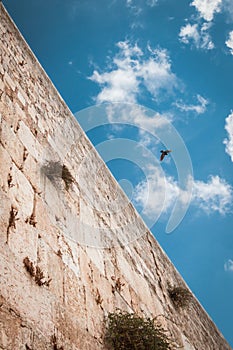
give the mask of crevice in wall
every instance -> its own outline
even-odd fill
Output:
[[[32,213],[25,221],[25,223],[28,223],[34,227],[36,227],[37,222],[36,219],[36,194],[34,190],[33,206]]]
[[[24,164],[27,158],[29,153],[28,152],[25,146],[24,146],[22,159],[22,163],[19,168],[20,171],[22,171],[24,167]]]
[[[7,179],[8,187],[9,188],[10,188],[14,186],[14,184],[12,182],[13,178],[11,173],[12,169],[12,168],[11,166],[9,170],[11,171],[8,173]]]
[[[52,349],[55,350],[64,350],[64,347],[63,346],[59,346],[58,343],[59,343],[57,337],[55,333],[51,336],[51,341]]]
[[[28,152],[26,148],[27,147],[24,147],[23,156],[23,164],[25,162],[27,158],[29,153]]]
[[[121,292],[123,287],[124,287],[125,283],[121,282],[121,281],[120,277],[117,277],[117,278],[114,276],[113,276],[110,278],[114,281],[114,285],[112,285],[112,293],[114,294],[116,291],[120,293]]]
[[[20,219],[18,217],[17,219],[18,209],[16,208],[12,205],[11,204],[11,208],[10,212],[8,225],[7,230],[7,239],[6,243],[8,243],[9,239],[10,230],[12,229],[16,229],[16,221]]]
[[[21,120],[18,120],[18,122],[16,126],[15,131],[17,133],[20,127],[20,124]]]
[[[62,286],[62,293],[63,305],[65,305],[65,297],[66,299],[65,290],[66,290],[65,287],[65,281],[66,271],[66,267],[65,265],[63,271]]]
[[[101,303],[102,305],[103,299],[101,296],[98,288],[96,288],[96,291],[95,300],[98,306],[99,304],[102,309],[103,309]]]

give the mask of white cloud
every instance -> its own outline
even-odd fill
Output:
[[[226,130],[228,134],[228,138],[223,141],[223,142],[226,146],[225,150],[227,154],[229,154],[231,158],[232,163],[233,161],[233,112],[231,112],[231,113],[225,120],[225,130]]]
[[[136,186],[133,197],[134,202],[139,205],[143,207],[145,215],[151,218],[158,215],[162,212],[166,212],[170,208],[172,207],[179,193],[179,189],[177,184],[172,177],[165,177],[160,168],[152,165],[149,169],[149,173],[147,177],[146,181],[143,181]]]
[[[207,21],[212,21],[215,13],[219,13],[221,10],[222,0],[194,0],[191,4],[191,6],[194,6],[199,13],[202,18]]]
[[[147,0],[146,3],[148,6],[153,7],[157,5],[158,1],[159,0]]]
[[[140,78],[142,79],[145,86],[150,93],[156,98],[161,90],[165,90],[171,92],[172,92],[173,88],[177,86],[177,79],[175,75],[171,70],[171,63],[168,55],[166,50],[157,49],[152,51],[150,47],[149,48],[152,55],[149,59],[142,62],[140,69]]]
[[[157,136],[157,131],[165,130],[166,133],[170,129],[172,117],[168,114],[161,114],[157,112],[152,111],[146,109],[140,105],[120,103],[121,104],[111,104],[106,108],[108,120],[109,123],[114,123],[118,122],[125,123],[136,126],[139,128],[141,136],[145,137],[144,132],[148,131]],[[147,113],[150,111],[149,115]]]
[[[175,103],[176,107],[185,112],[187,112],[192,111],[197,113],[198,114],[202,114],[206,111],[206,107],[208,104],[209,103],[207,99],[206,99],[200,95],[197,95],[197,99],[199,103],[200,104],[192,105],[187,105],[179,101]]]
[[[228,260],[224,265],[224,270],[227,271],[233,272],[233,260],[229,259]]]
[[[233,32],[232,30],[229,34],[228,38],[225,43],[228,48],[229,48],[232,55],[233,55]]]
[[[214,43],[213,43],[209,34],[208,31],[211,25],[212,24],[206,22],[201,25],[196,23],[192,25],[192,24],[189,23],[182,27],[181,27],[179,35],[181,42],[188,44],[193,43],[196,48],[201,49],[210,50],[214,48]]]
[[[179,35],[182,42],[186,44],[188,44],[189,43],[191,39],[196,43],[196,45],[199,43],[200,37],[198,30],[198,25],[196,24],[191,25],[189,22],[188,24],[182,27],[181,28]]]
[[[177,183],[173,177],[165,175],[159,167],[152,166],[154,167],[149,168],[149,174],[146,180],[137,185],[134,192],[134,202],[144,208],[145,208],[144,212],[149,218],[167,211],[173,207],[175,200],[179,197],[180,202],[184,204],[189,200],[189,192],[192,187],[192,195],[191,204],[197,207],[207,214],[217,212],[222,215],[226,214],[230,210],[233,197],[232,188],[226,181],[218,176],[210,176],[210,177],[208,182],[198,181],[190,179],[186,190],[180,189]]]
[[[132,45],[127,41],[117,43],[119,51],[112,60],[112,64],[108,66],[106,70],[101,73],[95,70],[89,79],[99,84],[102,89],[101,90],[97,97],[97,102],[124,102],[135,103],[141,92],[145,89],[151,94],[154,99],[157,99],[162,91],[171,92],[178,84],[177,79],[171,68],[171,64],[167,51],[160,49],[152,50],[149,46],[144,53],[136,44]]]
[[[194,204],[195,204],[205,211],[206,213],[217,212],[223,215],[227,213],[231,208],[233,196],[232,188],[225,180],[220,178],[219,176],[215,176],[211,175],[208,182],[198,181],[193,181],[193,196],[192,200]]]

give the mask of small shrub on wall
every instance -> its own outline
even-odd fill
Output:
[[[135,314],[119,311],[115,313],[109,313],[107,320],[106,325],[105,341],[106,349],[111,350],[170,350],[174,349],[173,343],[167,334],[167,331],[162,328],[161,325],[156,324],[155,319],[146,318],[142,318]]]
[[[71,185],[74,181],[74,179],[71,174],[69,170],[66,166],[67,165],[62,164],[58,161],[50,161],[43,165],[41,171],[47,176],[51,182],[55,184],[61,179],[63,180],[65,185],[65,189],[68,191]]]
[[[191,298],[191,294],[188,289],[183,287],[178,286],[176,287],[169,287],[168,289],[168,293],[171,300],[176,309],[182,308],[186,308],[190,304]]]

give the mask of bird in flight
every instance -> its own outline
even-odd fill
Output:
[[[167,155],[172,151],[170,150],[161,150],[160,153],[161,151],[160,161],[162,161],[166,155]]]

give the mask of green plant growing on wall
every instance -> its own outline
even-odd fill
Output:
[[[74,181],[74,179],[66,165],[63,164],[63,165],[58,161],[50,161],[43,165],[41,169],[43,173],[47,176],[52,183],[56,184],[59,179],[61,179],[64,181],[65,185],[65,189],[68,191],[71,185]]]
[[[52,279],[53,278],[50,278],[46,279],[43,272],[40,267],[36,265],[35,267],[28,257],[25,257],[23,261],[24,266],[26,270],[35,281],[37,285],[41,286],[46,285],[48,288]]]
[[[173,305],[178,309],[187,307],[190,303],[191,299],[191,294],[188,289],[180,286],[173,287],[169,286],[168,288],[168,292],[169,296],[172,301]]]
[[[108,317],[106,321],[106,326],[105,341],[106,349],[111,350],[170,350],[174,349],[174,344],[167,334],[167,331],[162,328],[161,325],[156,323],[155,319],[145,318],[139,316],[133,313],[119,311],[115,313],[109,313]]]
[[[62,178],[65,183],[65,186],[66,190],[70,190],[69,189],[71,185],[74,181],[74,180],[69,170],[66,166],[67,165],[63,165],[62,168]]]

